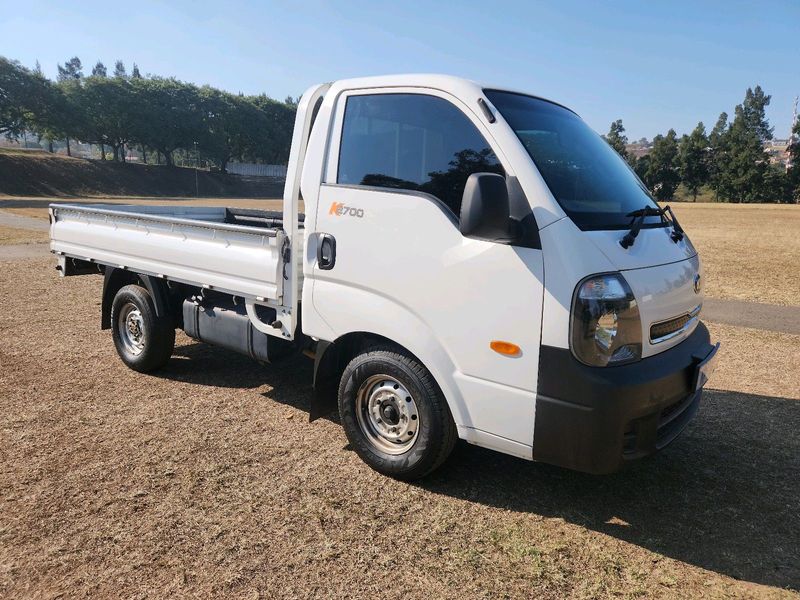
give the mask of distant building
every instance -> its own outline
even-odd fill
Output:
[[[779,166],[783,168],[788,168],[790,157],[788,148],[792,140],[786,139],[774,139],[767,142],[764,147],[765,152],[769,155],[769,159],[771,164]]]
[[[645,138],[641,138],[640,140],[627,144],[626,149],[629,155],[638,159],[647,154],[652,150],[652,142],[651,142]]]

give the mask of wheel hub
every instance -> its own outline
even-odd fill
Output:
[[[121,342],[126,351],[134,355],[138,355],[143,351],[145,342],[144,323],[143,317],[138,307],[134,303],[128,302],[121,308],[117,322],[117,328]]]
[[[400,420],[400,413],[396,407],[390,402],[384,401],[381,406],[380,413],[383,419],[387,424],[392,425],[397,425]]]
[[[375,375],[368,378],[360,387],[357,394],[357,414],[359,425],[366,438],[376,449],[389,454],[401,454],[407,452],[415,443],[420,422],[417,406],[412,396],[402,384],[392,377],[385,375]]]

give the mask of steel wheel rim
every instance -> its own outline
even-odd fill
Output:
[[[143,318],[141,312],[137,306],[131,302],[127,302],[120,310],[117,320],[117,329],[121,343],[126,352],[133,355],[138,355],[144,350],[145,340],[145,335]]]
[[[405,386],[391,376],[381,374],[368,377],[359,388],[356,397],[356,413],[359,426],[367,441],[376,449],[387,454],[398,455],[408,452],[416,442],[421,421],[415,400]]]

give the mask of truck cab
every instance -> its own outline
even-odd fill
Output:
[[[536,96],[440,75],[400,75],[348,80],[313,87],[305,92],[298,107],[281,216],[275,216],[274,234],[222,229],[194,251],[181,253],[180,240],[169,266],[125,264],[127,275],[110,284],[119,265],[102,246],[114,243],[110,233],[91,244],[64,239],[66,212],[52,211],[53,246],[63,275],[85,273],[92,264],[106,275],[106,324],[121,340],[132,325],[113,304],[124,282],[144,291],[133,323],[147,340],[163,340],[162,330],[180,328],[194,337],[253,354],[254,340],[260,340],[259,361],[288,354],[292,348],[306,350],[315,360],[312,418],[337,409],[351,445],[371,467],[394,477],[415,478],[428,474],[445,460],[457,438],[505,453],[594,473],[606,473],[670,444],[694,416],[718,351],[701,321],[702,275],[699,256],[669,208],[661,208],[626,163],[569,108]],[[219,273],[233,260],[249,260],[247,274],[226,279]],[[214,273],[204,275],[197,252],[216,258]],[[244,249],[236,241],[261,235],[262,241]],[[151,367],[162,367],[170,353],[163,349]]]

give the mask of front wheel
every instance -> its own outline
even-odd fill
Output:
[[[339,408],[342,423],[350,444],[365,462],[379,472],[400,479],[410,480],[425,476],[440,466],[450,454],[457,439],[456,427],[444,397],[429,371],[414,358],[388,348],[376,348],[355,357],[344,370],[339,389]]]
[[[118,355],[129,368],[141,372],[150,372],[165,366],[174,350],[175,336],[174,325],[167,315],[157,316],[152,298],[146,289],[138,285],[126,285],[118,291],[113,301],[111,312],[112,336]]]

